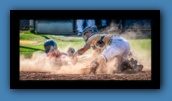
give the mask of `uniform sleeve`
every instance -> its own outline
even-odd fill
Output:
[[[90,48],[91,46],[87,43],[83,46],[86,47]]]

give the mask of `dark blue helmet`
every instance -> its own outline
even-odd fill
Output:
[[[46,52],[47,53],[53,51],[57,49],[57,45],[55,41],[51,39],[49,39],[44,42],[45,53]],[[49,46],[49,48],[45,48],[45,47]]]

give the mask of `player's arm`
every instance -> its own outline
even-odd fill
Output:
[[[88,45],[87,43],[86,45],[78,50],[74,55],[75,56],[81,55],[85,53],[90,47],[89,43]]]
[[[84,54],[90,47],[87,43],[83,48],[79,49],[78,51],[74,53],[75,54],[71,56],[72,58],[72,63],[75,64],[79,61],[78,60],[77,56]]]
[[[100,35],[96,34],[98,35],[95,35],[89,38],[86,43],[85,46],[77,51],[75,57],[77,55],[81,55],[85,53],[93,44],[94,43],[98,41],[96,40],[99,40],[101,38]]]

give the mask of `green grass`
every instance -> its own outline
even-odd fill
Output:
[[[76,50],[82,47],[86,43],[84,42],[82,37],[68,37],[56,35],[52,35],[38,34],[31,33],[30,31],[25,31],[27,32],[20,32],[20,40],[39,41],[38,42],[40,43],[28,45],[20,45],[20,54],[23,54],[27,56],[31,56],[35,51],[44,51],[43,43],[48,39],[52,39],[56,41],[59,49],[61,52],[61,50],[65,52],[68,47],[72,47],[76,49]],[[151,52],[151,39],[130,39],[129,42],[130,42],[131,50],[142,51],[146,51]]]
[[[24,32],[20,32],[20,40],[44,40],[45,38],[40,36],[40,35],[35,34],[31,33],[28,31]]]
[[[57,35],[41,34],[36,34],[29,32],[31,31],[26,31],[24,32],[20,32],[20,40],[38,41],[39,42],[38,44],[24,45],[20,45],[20,54],[27,55],[27,56],[31,56],[35,51],[43,51],[44,49],[43,45],[46,40],[48,39],[52,39],[57,43],[59,50],[62,50],[67,47],[72,47],[76,49],[78,49],[84,45],[84,42],[82,37],[68,37]]]
[[[132,50],[140,50],[151,51],[151,39],[131,39],[133,40],[129,40],[131,47]]]

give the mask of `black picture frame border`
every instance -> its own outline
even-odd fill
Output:
[[[10,89],[160,89],[160,10],[10,10]],[[152,45],[151,49],[152,61],[152,71],[151,69],[152,75],[152,79],[150,80],[132,80],[130,81],[126,80],[122,81],[116,80],[97,80],[99,81],[91,80],[83,80],[85,81],[77,80],[78,81],[72,80],[60,80],[54,81],[46,80],[30,81],[32,80],[24,81],[20,80],[19,63],[20,63],[19,54],[19,21],[22,19],[89,19],[87,18],[98,19],[130,19],[151,19],[152,34],[151,38],[152,40],[151,45]]]

